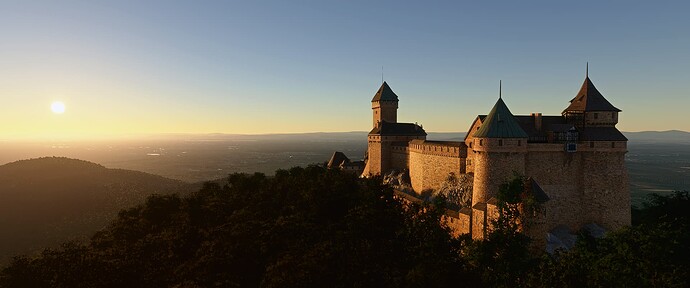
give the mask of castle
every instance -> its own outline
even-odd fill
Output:
[[[542,207],[540,215],[533,215],[533,224],[524,231],[538,242],[544,243],[547,234],[555,229],[566,229],[573,233],[592,223],[611,231],[631,223],[628,177],[624,159],[627,149],[627,139],[616,127],[620,110],[607,101],[594,85],[587,75],[579,91],[560,115],[547,116],[537,112],[526,115],[513,115],[501,96],[487,115],[478,115],[472,123],[463,141],[428,141],[426,131],[418,123],[398,123],[397,114],[399,98],[385,81],[371,100],[373,113],[373,129],[369,132],[367,155],[364,162],[349,162],[344,155],[338,155],[339,159],[331,159],[332,164],[353,171],[363,167],[363,176],[384,175],[392,171],[408,171],[411,185],[416,193],[438,188],[451,175],[469,174],[473,177],[471,206],[447,215],[446,223],[458,234],[471,233],[473,238],[482,239],[485,235],[493,217],[497,217],[496,198],[500,185],[513,178],[516,173],[529,178],[528,188],[539,195]]]

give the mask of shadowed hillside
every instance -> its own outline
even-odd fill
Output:
[[[409,203],[400,199],[378,178],[360,179],[355,175],[321,167],[312,166],[277,171],[272,178],[261,174],[230,174],[223,186],[208,183],[200,190],[183,197],[175,195],[150,196],[143,204],[122,211],[110,225],[96,233],[87,241],[65,243],[60,248],[47,250],[38,255],[18,256],[5,267],[0,267],[0,288],[81,287],[341,287],[503,287],[688,287],[690,250],[686,244],[690,241],[690,196],[687,191],[666,196],[654,195],[639,209],[633,210],[633,226],[595,236],[583,229],[571,250],[556,250],[553,255],[530,248],[530,240],[520,232],[516,221],[520,216],[520,209],[501,204],[501,217],[493,223],[494,228],[484,240],[474,241],[468,234],[452,239],[448,227],[441,224],[444,202],[442,197],[436,198],[433,205]],[[499,192],[499,203],[524,203],[522,179],[517,178]]]
[[[5,263],[12,255],[30,252],[35,249],[54,246],[67,240],[88,235],[103,227],[117,216],[119,210],[142,203],[150,194],[166,194],[186,192],[192,186],[183,182],[141,172],[117,169],[109,169],[94,163],[73,159],[52,157],[18,161],[0,166],[0,243],[0,264]]]

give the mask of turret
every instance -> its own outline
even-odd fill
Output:
[[[622,111],[615,107],[609,102],[604,97],[597,89],[587,75],[579,91],[576,95],[570,102],[570,104],[562,113],[568,123],[574,124],[579,129],[590,127],[614,127],[618,122],[618,113]]]
[[[481,126],[473,135],[474,171],[474,183],[472,204],[484,203],[497,195],[500,185],[512,178],[515,173],[524,175],[525,169],[525,159],[527,151],[527,143],[528,135],[520,126],[502,99],[500,97]]]
[[[372,103],[373,117],[373,127],[376,128],[379,124],[381,122],[397,123],[397,115],[398,103],[399,101],[397,96],[388,85],[385,81],[383,83],[376,93],[371,102]]]
[[[393,169],[402,169],[391,163],[391,145],[395,142],[401,142],[405,143],[415,139],[426,139],[426,133],[423,128],[415,123],[398,123],[397,118],[398,98],[385,81],[378,90],[372,99],[373,119],[373,128],[368,135],[368,139],[367,162],[363,174],[364,176],[373,175],[381,175],[386,173]]]

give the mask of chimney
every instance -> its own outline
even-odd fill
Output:
[[[531,115],[534,119],[535,128],[538,132],[539,131],[542,129],[542,113],[531,113]]]

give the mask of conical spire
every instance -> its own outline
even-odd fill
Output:
[[[570,111],[573,112],[606,111],[611,111],[620,112],[621,110],[615,107],[609,102],[604,97],[597,89],[587,75],[576,97],[571,100],[569,106],[563,111],[566,112]]]
[[[376,93],[372,100],[372,102],[379,101],[398,101],[398,97],[397,96],[388,85],[385,81],[383,83]]]
[[[479,138],[527,138],[528,136],[526,132],[522,129],[502,99],[500,97],[486,117],[479,130],[475,132],[473,136]]]

